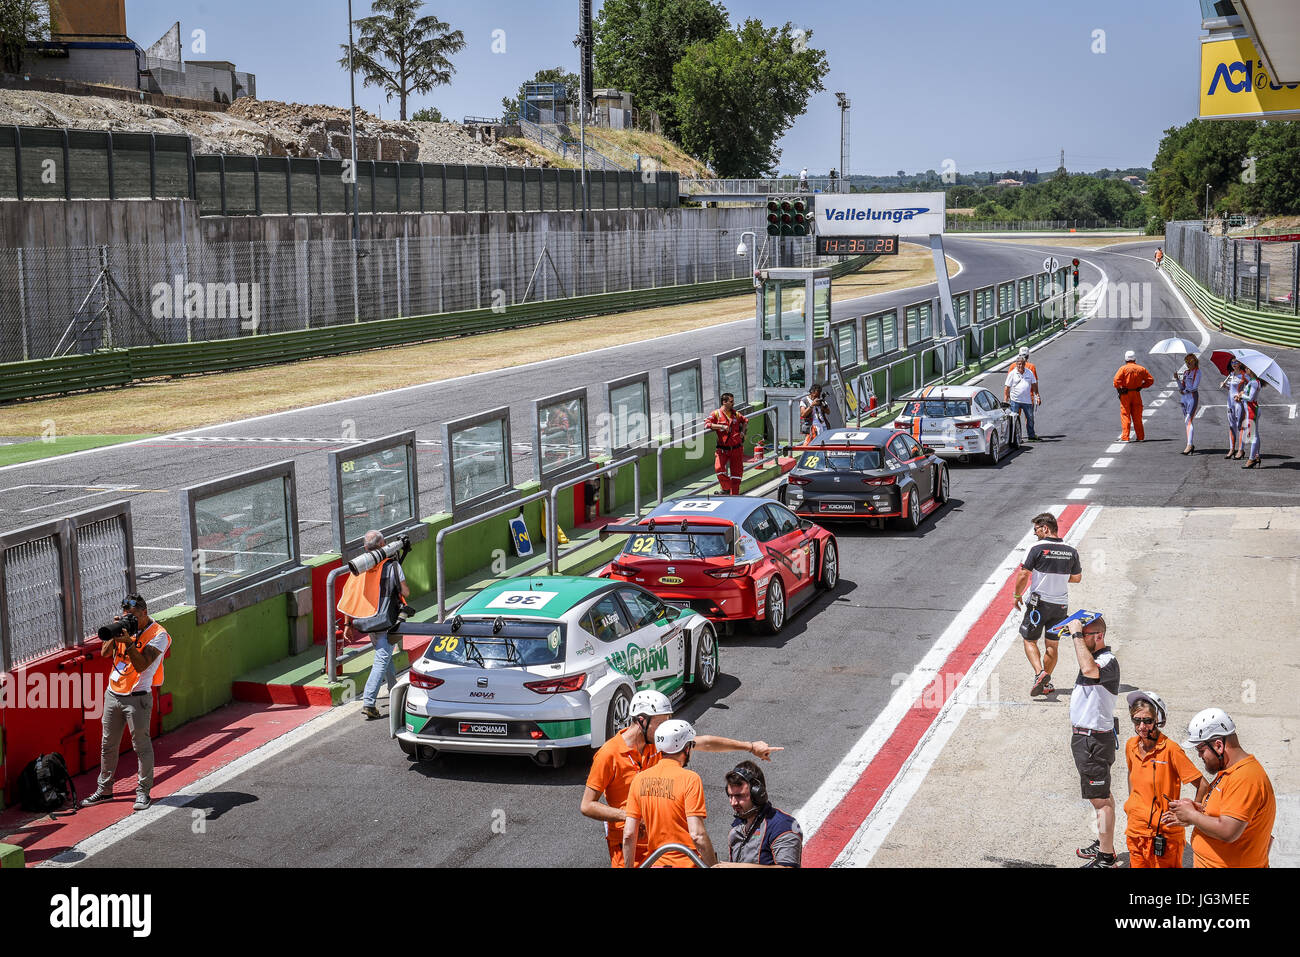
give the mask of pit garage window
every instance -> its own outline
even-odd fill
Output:
[[[632,629],[624,611],[615,594],[611,593],[600,599],[581,619],[582,628],[604,643],[616,641],[631,633]]]

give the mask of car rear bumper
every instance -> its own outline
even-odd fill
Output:
[[[531,756],[560,748],[591,747],[591,734],[561,739],[537,741],[499,740],[454,737],[418,734],[403,730],[397,733],[398,740],[419,747],[431,747],[441,751],[465,753],[495,754],[513,756]]]
[[[851,518],[877,518],[894,517],[900,514],[898,490],[892,490],[851,498],[841,495],[829,496],[813,493],[796,502],[787,495],[786,503],[798,516],[816,519]]]

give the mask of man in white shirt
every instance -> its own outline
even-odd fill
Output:
[[[1023,412],[1026,419],[1029,441],[1038,441],[1034,426],[1034,408],[1033,401],[1038,381],[1032,372],[1026,368],[1027,357],[1020,354],[1008,372],[1004,387],[1004,400],[1010,403],[1012,411],[1018,415]]]

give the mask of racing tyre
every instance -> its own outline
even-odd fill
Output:
[[[778,574],[774,572],[774,576],[767,590],[765,616],[761,623],[762,631],[770,635],[777,635],[784,626],[786,618],[786,598],[783,584]]]
[[[990,436],[987,456],[990,464],[997,464],[1001,457],[1001,449],[996,432]]]
[[[690,689],[695,692],[706,692],[714,688],[719,672],[719,652],[716,634],[711,626],[705,626],[701,632],[694,651],[693,679],[689,683]]]
[[[621,686],[616,691],[610,701],[607,712],[605,738],[607,740],[627,728],[631,722],[630,711],[632,692],[627,686]]]
[[[905,515],[902,521],[903,528],[908,531],[914,531],[918,528],[921,521],[920,503],[915,487],[907,489],[904,493],[908,499]]]
[[[936,482],[934,500],[938,504],[942,504],[948,501],[950,496],[949,475],[948,467],[940,465],[939,470],[938,481]]]
[[[821,568],[816,585],[821,589],[832,590],[838,582],[838,552],[836,542],[832,539],[828,539],[822,549],[821,560]]]

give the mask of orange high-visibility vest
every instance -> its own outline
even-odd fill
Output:
[[[110,689],[119,694],[128,694],[135,690],[139,675],[128,657],[124,655],[115,655],[110,680]],[[166,647],[161,651],[151,680],[150,689],[160,686],[163,682],[164,670],[163,660],[170,646],[171,638],[167,635]],[[166,634],[159,623],[154,620],[141,634],[138,641],[141,652],[159,633]]]
[[[349,576],[337,605],[338,612],[352,619],[362,619],[369,618],[377,614],[383,570],[388,563],[395,559],[389,558],[359,576],[354,574]]]

